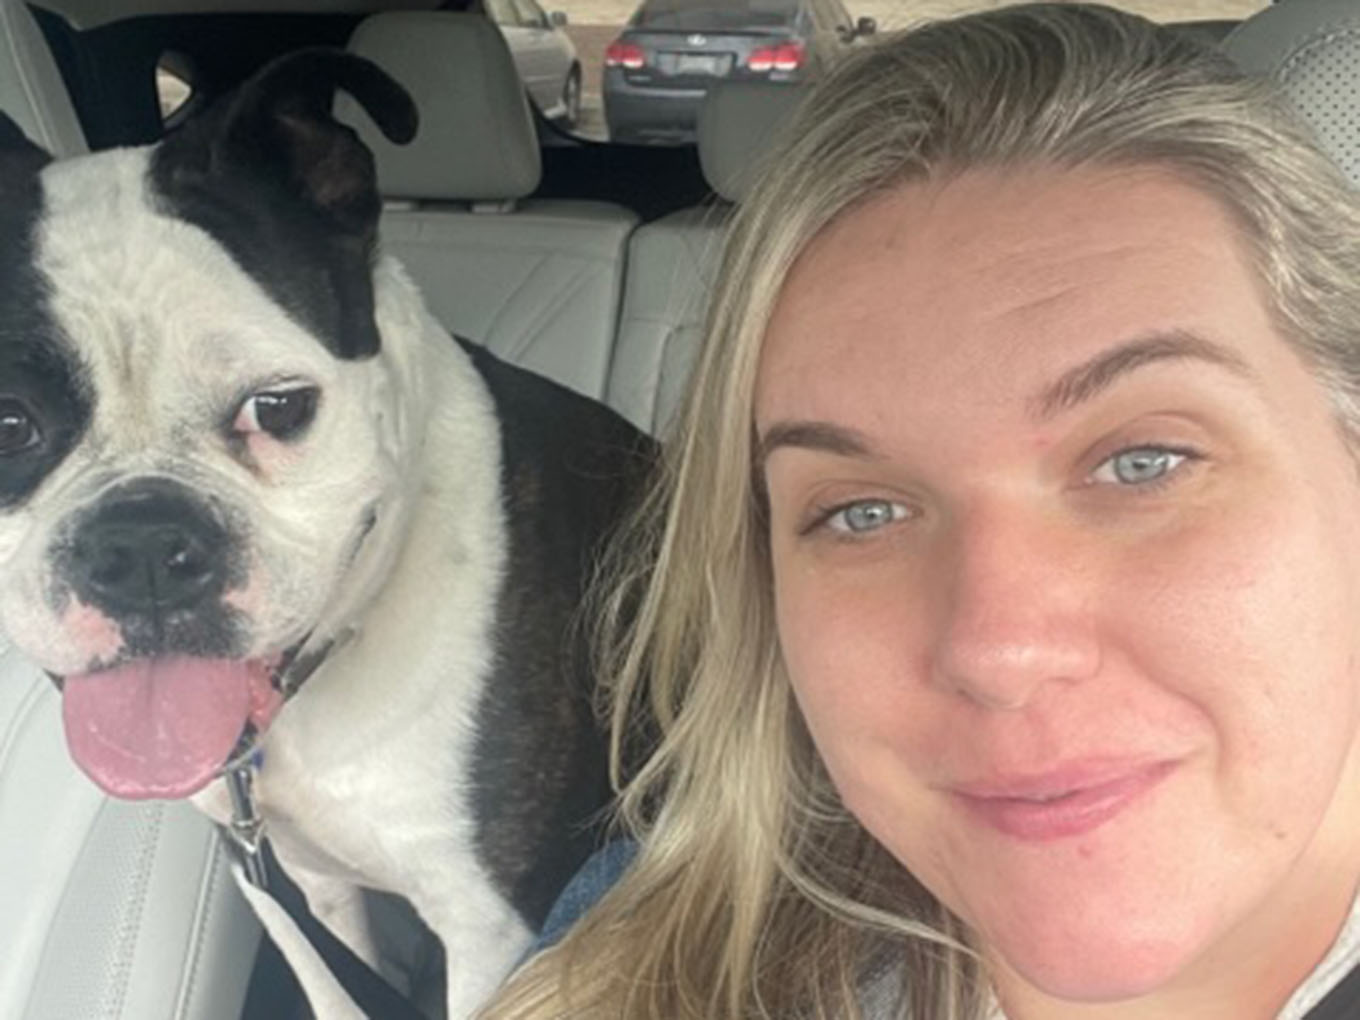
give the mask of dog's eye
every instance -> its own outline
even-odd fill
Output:
[[[320,393],[314,386],[293,389],[259,392],[246,399],[237,414],[233,427],[239,433],[265,432],[276,439],[285,440],[297,437],[314,419]]]
[[[41,434],[31,414],[23,404],[14,399],[0,398],[0,457],[17,454],[36,446],[41,440]]]

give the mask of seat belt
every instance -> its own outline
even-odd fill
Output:
[[[429,1020],[424,1014],[340,940],[311,912],[301,891],[279,864],[270,844],[266,840],[261,844],[267,881],[263,889],[282,906],[359,1009],[371,1020]]]
[[[428,1020],[425,1014],[358,956],[312,913],[302,892],[281,866],[264,833],[263,822],[256,811],[251,791],[250,765],[230,770],[225,776],[232,804],[232,820],[225,830],[239,855],[246,878],[252,886],[275,901],[287,914],[358,1009],[370,1020]]]

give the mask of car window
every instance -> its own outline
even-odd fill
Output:
[[[665,29],[715,29],[748,27],[776,27],[788,24],[794,20],[799,8],[799,0],[648,0],[638,10],[633,23],[640,28]]]
[[[551,9],[564,11],[571,20],[559,31],[573,43],[580,72],[580,114],[567,129],[582,137],[634,144],[693,144],[698,107],[709,84],[726,79],[797,81],[815,75],[825,56],[833,58],[862,18],[872,19],[882,33],[999,4],[1010,0],[614,0],[552,0]],[[1162,22],[1204,21],[1212,34],[1221,36],[1231,24],[1268,6],[1270,0],[1104,0],[1116,6]],[[742,47],[740,36],[772,35],[767,43]],[[531,0],[484,0],[488,10]],[[857,36],[851,45],[863,45],[865,37]],[[703,35],[704,43],[686,42]]]
[[[513,27],[520,24],[520,18],[518,14],[510,0],[484,0],[485,11],[499,25],[503,27]]]
[[[813,0],[808,5],[806,12],[818,32],[827,33],[834,31],[839,25],[833,5],[822,0]]]
[[[199,108],[202,98],[197,87],[198,71],[194,61],[188,55],[175,50],[166,50],[158,59],[155,71],[155,83],[162,124],[167,128],[178,126]]]
[[[841,30],[848,30],[853,29],[855,20],[843,4],[837,0],[817,0],[816,6],[822,10],[822,19],[828,22],[832,29]]]
[[[545,25],[547,21],[546,15],[533,0],[510,0],[519,16],[520,23],[524,25],[539,26]]]

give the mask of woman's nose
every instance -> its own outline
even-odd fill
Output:
[[[1092,609],[1097,566],[1093,551],[1071,524],[1013,511],[976,514],[958,523],[942,561],[931,681],[988,709],[1016,711],[1025,708],[1049,686],[1074,684],[1095,675],[1100,665],[1100,647]]]

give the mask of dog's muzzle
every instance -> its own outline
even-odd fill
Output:
[[[219,506],[178,481],[157,475],[120,481],[71,522],[56,547],[55,569],[84,612],[106,620],[118,641],[93,668],[60,677],[67,742],[75,762],[108,793],[128,799],[175,798],[191,795],[247,757],[284,702],[319,665],[331,643],[317,651],[304,639],[282,653],[245,657],[250,635],[245,616],[226,596],[246,584],[244,522],[231,526]]]
[[[67,573],[74,591],[82,600],[117,620],[133,617],[165,617],[197,608],[223,595],[227,578],[227,551],[230,545],[228,531],[195,496],[171,482],[158,479],[141,481],[107,497],[77,529],[70,546]]]

